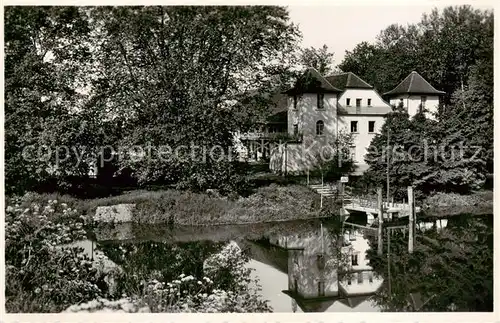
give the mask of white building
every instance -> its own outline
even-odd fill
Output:
[[[386,114],[392,111],[389,103],[385,102],[373,87],[353,73],[344,73],[324,78],[315,68],[309,68],[297,82],[295,87],[286,92],[288,96],[288,135],[301,135],[303,142],[278,147],[272,152],[270,166],[271,170],[289,173],[302,173],[317,167],[319,153],[325,152],[332,147],[337,136],[341,131],[351,133],[353,137],[352,156],[357,165],[356,173],[360,174],[368,167],[364,160],[365,155],[373,137],[379,132]]]
[[[434,118],[434,114],[437,113],[439,104],[439,96],[445,94],[445,92],[437,90],[423,78],[420,74],[415,71],[413,71],[392,90],[383,94],[388,97],[391,105],[396,106],[402,105],[411,117],[418,113],[421,107],[426,109],[425,115],[429,118]]]

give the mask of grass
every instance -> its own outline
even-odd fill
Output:
[[[247,197],[241,197],[234,199],[212,196],[208,194],[170,189],[158,191],[137,190],[114,196],[104,198],[81,200],[66,195],[50,194],[37,194],[31,193],[25,203],[45,201],[51,199],[75,208],[88,217],[93,216],[98,206],[106,206],[129,203],[137,204],[133,216],[133,221],[140,223],[169,223],[183,225],[204,225],[250,223],[313,218],[319,217],[323,214],[320,210],[320,196],[306,186],[292,184],[284,186],[273,184],[257,188],[254,193]]]
[[[493,191],[485,190],[468,195],[463,195],[455,193],[437,193],[428,197],[422,202],[423,210],[426,216],[443,217],[456,214],[461,214],[466,213],[478,215],[483,214],[493,214]]]

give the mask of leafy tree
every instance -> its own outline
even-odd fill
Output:
[[[230,191],[229,183],[239,184],[238,169],[230,158],[234,129],[248,129],[268,107],[267,101],[261,100],[256,104],[241,104],[250,93],[266,91],[286,81],[289,70],[287,62],[299,35],[295,26],[290,23],[287,10],[281,7],[178,7],[7,7],[5,16],[6,42],[5,78],[6,82],[6,179],[8,191],[32,189],[48,180],[59,187],[68,181],[68,176],[85,178],[91,165],[103,153],[99,147],[112,146],[103,154],[109,157],[116,151],[114,163],[121,169],[129,169],[141,183],[165,182],[196,189],[215,187]],[[53,151],[58,147],[74,148],[78,154],[71,151],[67,158],[54,167],[54,159],[36,158],[37,149],[46,145]],[[164,154],[164,146],[172,148],[199,146],[209,150],[203,153],[183,150],[178,154]],[[214,159],[210,157],[210,148],[219,146]],[[31,145],[35,148],[23,157],[23,149]],[[143,152],[147,155],[139,161],[133,159]],[[217,159],[223,150],[225,158]]]
[[[316,48],[312,47],[302,49],[300,56],[300,62],[302,66],[308,67],[312,67],[319,71],[323,75],[328,75],[337,70],[333,66],[334,62],[333,57],[334,57],[334,53],[329,52],[327,44],[320,48]]]
[[[488,174],[493,170],[493,107],[492,103],[493,83],[493,12],[474,9],[470,6],[446,7],[441,13],[436,9],[429,15],[423,15],[421,23],[405,26],[392,25],[381,32],[375,44],[361,43],[352,52],[348,52],[340,68],[353,71],[372,84],[381,92],[388,91],[413,70],[418,70],[430,83],[447,92],[437,114],[437,121],[427,120],[421,112],[411,121],[398,110],[398,122],[393,122],[394,115],[388,118],[380,136],[375,137],[370,146],[369,163],[372,169],[366,174],[366,178],[384,186],[387,173],[387,156],[381,153],[387,145],[387,129],[391,129],[389,151],[401,148],[408,158],[413,154],[408,151],[412,146],[418,151],[427,148],[428,156],[417,161],[403,160],[391,160],[389,170],[391,185],[395,190],[394,194],[404,195],[406,185],[415,185],[421,193],[429,193],[434,190],[466,192],[481,188]]]
[[[103,98],[120,114],[129,116],[125,122],[129,131],[120,142],[122,146],[153,146],[148,152],[152,156],[138,162],[126,156],[119,162],[125,167],[130,167],[141,182],[145,183],[158,181],[172,183],[195,189],[222,187],[227,183],[238,183],[235,167],[228,157],[232,152],[233,129],[249,129],[254,118],[265,106],[253,106],[251,110],[246,110],[247,105],[237,104],[247,93],[269,87],[281,71],[280,67],[293,47],[297,34],[295,27],[288,22],[288,13],[284,8],[275,7],[124,7],[95,9],[93,15],[101,26],[103,40],[101,62],[108,71],[99,80],[112,87],[111,94]],[[184,149],[177,154],[168,154],[167,160],[158,160],[160,145],[172,148],[199,146],[195,153]],[[208,155],[214,146],[218,153],[212,158]]]
[[[341,177],[354,171],[355,166],[350,150],[353,144],[352,134],[340,131],[335,140],[324,146],[316,156],[316,166],[313,172],[318,172],[322,177],[326,181],[332,182],[340,180]]]
[[[95,144],[99,116],[81,113],[86,103],[85,96],[77,91],[87,82],[91,65],[89,44],[86,40],[90,32],[84,11],[74,7],[6,7],[5,14],[5,162],[6,188],[7,193],[34,187],[53,178],[60,184],[64,184],[69,174],[73,175],[86,174],[88,170],[88,162],[93,153],[83,147],[93,148]],[[58,151],[60,160],[55,159]],[[79,160],[74,150],[78,151]]]
[[[440,12],[435,8],[429,15],[424,14],[419,24],[410,24],[405,27],[395,24],[391,25],[381,32],[374,44],[363,42],[357,45],[352,52],[347,52],[343,61],[338,67],[344,71],[352,71],[373,85],[381,92],[389,91],[413,70],[417,70],[433,85],[448,94],[445,98],[445,103],[449,104],[451,100],[451,94],[457,89],[466,89],[468,84],[468,75],[470,67],[474,65],[477,60],[485,56],[492,55],[493,19],[493,12],[474,9],[470,6],[465,6],[447,7]]]

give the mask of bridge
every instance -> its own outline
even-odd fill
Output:
[[[374,197],[358,196],[353,196],[344,194],[343,199],[343,206],[344,212],[348,214],[352,212],[362,212],[367,214],[369,219],[373,219],[376,214],[377,216],[380,209],[377,199]],[[392,219],[392,217],[401,217],[408,216],[410,212],[410,204],[408,203],[388,202],[386,201],[382,203],[382,208],[384,216]],[[321,206],[323,206],[323,200],[326,199],[338,197],[338,192],[337,187],[332,185],[317,184],[308,186],[317,192],[321,197]],[[420,213],[420,207],[415,207],[415,213]]]

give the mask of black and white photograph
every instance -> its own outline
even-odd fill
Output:
[[[125,321],[133,320],[129,313],[288,313],[292,319],[303,313],[336,313],[332,322],[344,319],[341,313],[426,312],[494,312],[493,172],[494,168],[494,4],[447,4],[438,1],[423,3],[340,5],[329,4],[157,5],[3,5],[3,147],[4,211],[2,232],[4,313],[121,314]]]

